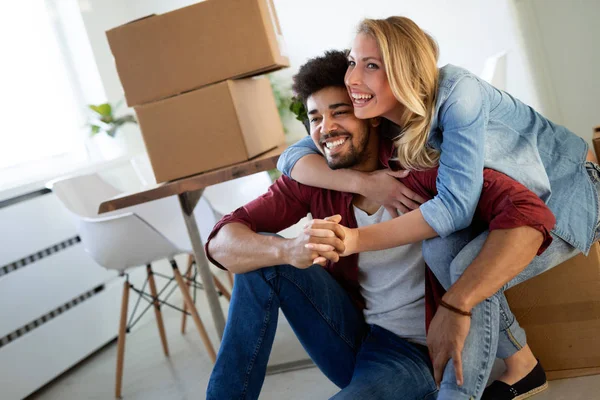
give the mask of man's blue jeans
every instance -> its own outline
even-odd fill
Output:
[[[455,371],[451,362],[447,364],[440,389],[438,399],[479,399],[483,393],[496,357],[504,359],[514,354],[526,344],[526,336],[511,311],[503,292],[512,287],[546,271],[578,254],[578,250],[553,234],[553,242],[541,256],[536,257],[522,272],[509,282],[497,293],[474,308],[469,334],[466,340],[462,355],[464,385],[460,387],[456,385]],[[435,238],[423,242],[423,254],[426,262],[444,288],[448,289],[463,273],[479,253],[490,232],[479,232],[469,228],[444,238]],[[600,167],[592,163],[587,163],[586,167],[591,180],[600,193]],[[600,224],[596,225],[595,240],[600,239]]]
[[[412,344],[377,326],[365,324],[362,314],[352,303],[348,295],[324,269],[317,265],[304,270],[287,265],[258,269],[250,273],[236,275],[226,328],[207,390],[207,399],[257,399],[264,380],[267,364],[275,335],[279,308],[283,312],[298,338],[312,359],[325,375],[342,390],[332,398],[341,399],[435,399],[437,394],[427,350],[422,346]]]

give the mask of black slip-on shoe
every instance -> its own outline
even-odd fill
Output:
[[[485,389],[481,400],[523,400],[531,397],[543,391],[548,388],[548,385],[545,373],[538,359],[538,362],[531,372],[521,380],[512,385],[508,385],[507,383],[500,381],[495,381]]]

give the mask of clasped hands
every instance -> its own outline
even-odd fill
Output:
[[[342,218],[339,214],[322,219],[315,219],[310,221],[305,225],[302,233],[297,237],[290,240],[287,253],[288,263],[298,268],[304,269],[316,264],[324,266],[329,261],[334,262],[338,262],[341,257],[352,254],[352,249],[356,242],[352,240],[357,234],[358,230],[348,228],[340,224]]]
[[[312,220],[304,226],[304,234],[308,240],[303,246],[308,250],[313,252],[313,264],[317,264],[324,265],[328,260],[334,262],[339,261],[339,257],[347,256],[355,253],[358,242],[358,229],[352,229],[340,224],[342,217],[338,214],[322,219],[316,219]]]
[[[288,263],[299,268],[307,268],[314,264],[325,265],[327,261],[338,262],[340,257],[346,256],[358,252],[358,229],[351,229],[341,224],[341,215],[334,215],[323,219],[316,219],[309,222],[304,228],[304,233],[292,240],[288,249]],[[417,208],[426,200],[411,190],[397,179],[407,177],[408,171],[392,171],[388,169],[383,169],[364,174],[365,178],[360,186],[358,193],[384,206],[393,217],[398,217],[398,210],[404,213]]]

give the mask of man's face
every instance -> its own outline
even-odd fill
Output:
[[[370,155],[367,149],[371,132],[369,120],[360,120],[355,116],[351,100],[346,89],[342,87],[327,87],[309,96],[307,100],[308,117],[310,122],[310,133],[313,140],[319,149],[325,156],[330,169],[350,168],[358,165],[366,161]]]

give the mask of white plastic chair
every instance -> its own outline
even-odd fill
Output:
[[[147,153],[143,153],[132,157],[130,162],[141,183],[146,186],[156,184],[156,179]]]
[[[227,214],[255,199],[266,192],[272,183],[269,175],[266,171],[210,186],[204,189],[200,203],[195,207],[195,213],[203,243],[206,243],[207,238],[217,221]],[[148,155],[144,153],[133,157],[130,164],[143,185],[154,185],[156,181]],[[170,215],[168,219],[162,219],[155,224],[161,226],[161,232],[166,230],[165,223],[176,221],[176,226],[184,220],[178,211],[176,215]],[[192,246],[186,234],[173,239],[183,244],[187,248]],[[228,271],[227,275],[230,285],[233,286],[233,275]],[[180,234],[184,231],[180,230],[168,230],[175,235]],[[185,329],[186,314],[183,314],[182,330]],[[154,214],[148,213],[146,218],[152,218]],[[176,198],[172,197],[167,200],[177,202]]]
[[[272,182],[270,176],[266,171],[256,174],[236,179],[206,188],[204,192],[204,196],[208,201],[214,213],[218,219],[253,200],[263,194],[267,192]],[[302,231],[302,227],[313,217],[309,215],[295,224],[277,233],[286,238],[292,238],[298,236]]]
[[[256,174],[250,175],[207,187],[204,191],[203,195],[207,200],[219,220],[223,216],[246,204],[267,192],[272,182],[268,172],[261,172]]]
[[[268,172],[261,172],[210,186],[204,189],[202,198],[195,211],[199,225],[202,240],[205,244],[207,238],[217,221],[227,214],[246,204],[267,192],[272,183]],[[147,185],[156,183],[150,162],[146,153],[132,158],[131,163],[140,181]],[[285,237],[292,237],[297,235],[298,228],[292,227],[280,233]],[[182,333],[185,329],[187,314],[183,313],[182,318]],[[233,273],[227,272],[229,283],[233,288]],[[201,208],[201,216],[196,212]]]
[[[48,185],[74,218],[79,235],[86,250],[97,263],[105,268],[117,270],[122,275],[127,276],[124,283],[118,341],[116,389],[116,397],[121,396],[125,338],[128,329],[127,318],[130,283],[125,271],[130,268],[146,265],[148,282],[162,344],[165,355],[169,355],[160,306],[161,301],[158,297],[151,264],[162,259],[168,259],[173,266],[174,278],[183,294],[185,307],[191,313],[209,355],[214,363],[216,357],[215,352],[189,293],[192,257],[188,259],[187,284],[183,279],[174,259],[176,255],[185,253],[191,254],[192,250],[176,197],[172,197],[101,215],[97,213],[98,207],[101,202],[119,194],[118,190],[106,182],[98,174],[90,174],[52,181]],[[207,201],[201,198],[195,210],[195,214],[200,223],[201,236],[206,237],[216,222],[215,217]],[[220,290],[229,298],[227,291],[215,276],[215,282]]]

